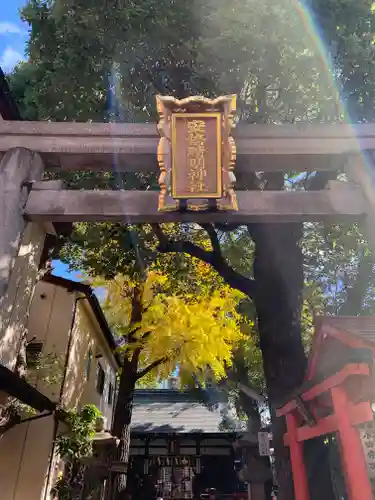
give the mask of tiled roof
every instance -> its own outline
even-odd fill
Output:
[[[131,428],[133,432],[180,433],[213,433],[224,432],[219,428],[222,421],[222,416],[219,408],[210,409],[201,402],[196,399],[190,392],[165,389],[158,390],[137,390],[135,393]]]
[[[375,344],[375,316],[319,316],[316,319],[318,328],[322,326],[327,326],[335,328],[337,330],[344,330],[354,336],[359,337],[363,340],[370,343]]]

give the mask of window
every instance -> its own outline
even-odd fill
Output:
[[[36,367],[40,359],[43,347],[43,342],[37,342],[33,341],[29,343],[28,343],[26,347],[26,358],[27,366],[30,368]]]
[[[86,379],[89,380],[90,373],[91,367],[92,353],[91,348],[90,348],[87,355],[85,362],[85,371]]]
[[[108,392],[108,400],[107,400],[109,405],[112,405],[113,401],[113,386],[111,382],[109,383]]]
[[[105,379],[105,373],[100,363],[98,363],[97,376],[96,386],[97,392],[101,395],[102,395],[104,391]]]

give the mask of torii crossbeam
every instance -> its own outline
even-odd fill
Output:
[[[240,210],[236,213],[176,213],[163,214],[157,211],[156,192],[118,191],[72,191],[51,189],[47,183],[42,190],[40,184],[31,193],[25,209],[25,215],[28,220],[59,221],[124,220],[132,223],[169,221],[178,222],[222,221],[240,223],[255,221],[273,222],[361,220],[366,214],[365,197],[359,187],[337,183],[329,185],[328,190],[318,192],[258,191],[237,192]],[[158,136],[155,124],[64,123],[0,121],[0,156],[12,149],[23,148],[40,154],[45,170],[53,170],[58,172],[88,170],[95,171],[158,172],[156,156]],[[347,169],[355,172],[364,166],[363,151],[375,152],[375,124],[367,124],[354,127],[344,124],[333,125],[242,125],[235,130],[237,150],[236,172],[244,175],[251,172],[297,171],[335,171]]]

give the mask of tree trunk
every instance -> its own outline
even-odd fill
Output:
[[[126,360],[120,376],[120,382],[112,429],[112,434],[121,440],[117,449],[116,460],[127,464],[129,460],[130,440],[130,428],[132,413],[133,398],[136,380],[136,373],[130,361]],[[121,474],[117,476],[115,483],[116,500],[122,499],[126,488],[127,478],[127,474]]]
[[[112,434],[120,439],[120,442],[117,451],[117,460],[125,464],[129,463],[130,439],[130,430],[134,392],[137,379],[137,374],[141,349],[137,347],[129,357],[125,356],[120,377],[120,381],[112,428]],[[142,297],[143,291],[142,287],[135,287],[133,293],[131,318],[130,325],[135,325],[141,321],[143,312],[142,303]],[[125,494],[127,478],[127,474],[121,474],[117,476],[115,484],[116,500],[121,500]],[[135,341],[134,334],[129,334],[129,344]]]
[[[303,257],[299,242],[302,235],[302,224],[268,224],[250,226],[249,230],[255,243],[254,268],[254,277],[257,285],[255,301],[263,362],[272,419],[272,431],[280,493],[279,500],[291,500],[294,496],[289,451],[282,441],[285,428],[284,419],[277,419],[274,412],[283,398],[303,383],[306,367],[306,359],[301,338],[300,316],[302,307],[303,280]]]

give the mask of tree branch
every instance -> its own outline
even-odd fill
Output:
[[[138,366],[140,354],[141,354],[142,349],[141,347],[137,347],[132,353],[132,357],[131,355],[130,362],[131,370],[134,372],[136,372]]]
[[[143,341],[147,340],[150,336],[152,332],[151,331],[147,331],[149,332],[144,333],[141,338],[141,341]]]
[[[317,172],[315,175],[310,177],[306,183],[306,190],[312,191],[313,190],[321,190],[325,188],[327,184],[330,180],[335,180],[337,177],[337,172],[331,171],[320,171],[322,172]]]
[[[213,252],[209,252],[194,244],[190,242],[186,241],[177,241],[169,240],[162,230],[159,224],[152,224],[153,230],[159,241],[159,245],[158,250],[163,253],[185,253],[192,256],[197,258],[211,265],[213,265],[214,256]]]
[[[258,391],[254,388],[249,385],[242,384],[241,382],[238,382],[236,387],[248,397],[262,404],[267,404],[267,399]]]
[[[218,257],[216,253],[205,250],[191,242],[187,241],[178,241],[170,240],[163,232],[159,224],[152,224],[153,230],[159,241],[159,245],[158,250],[162,253],[185,253],[202,261],[212,266],[220,275],[229,286],[242,292],[250,298],[253,299],[256,294],[256,285],[254,280],[246,277],[237,272],[229,265],[225,261],[221,256]]]
[[[371,255],[367,255],[362,257],[358,264],[356,280],[352,287],[348,288],[347,295],[345,302],[341,307],[338,314],[342,316],[344,315],[355,316],[361,312],[362,304],[372,278],[373,274],[374,261]]]
[[[236,230],[241,226],[238,224],[222,223],[216,222],[215,224],[215,228],[222,232],[231,232]]]
[[[210,239],[211,244],[213,249],[213,253],[218,257],[222,258],[222,256],[220,244],[217,233],[213,225],[208,223],[201,223],[200,225],[207,233]]]
[[[136,374],[136,380],[138,380],[149,373],[151,371],[155,368],[159,366],[161,364],[167,361],[168,359],[167,357],[163,357],[151,363],[146,367],[140,371]]]

